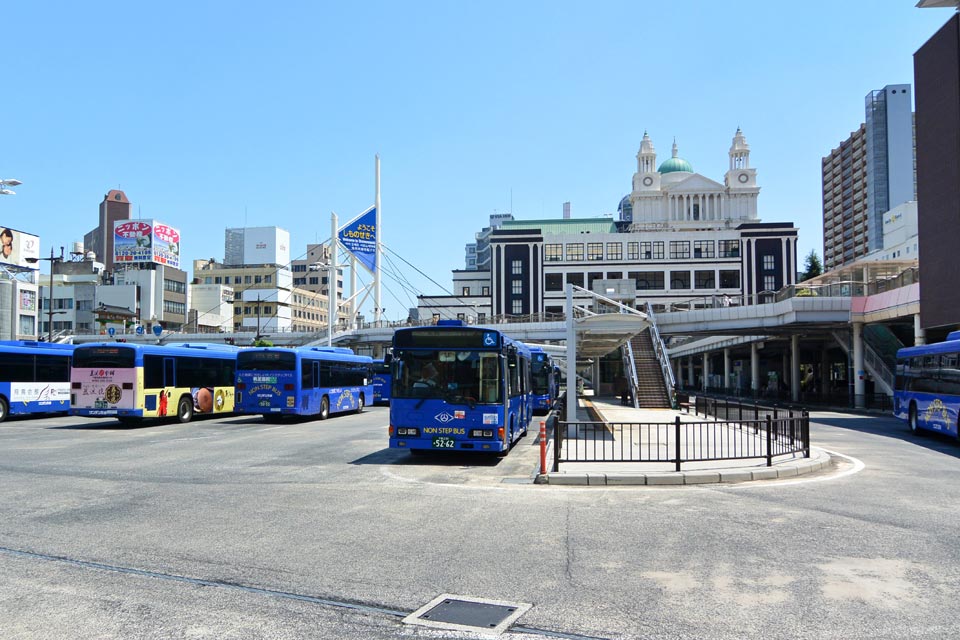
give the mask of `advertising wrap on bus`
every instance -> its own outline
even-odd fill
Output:
[[[77,394],[76,407],[91,407],[90,415],[116,415],[118,409],[134,409],[134,390],[137,380],[137,369],[87,369],[74,369],[72,379]]]
[[[69,409],[70,395],[70,383],[10,383],[11,403],[35,403],[39,406],[48,406],[58,403]]]

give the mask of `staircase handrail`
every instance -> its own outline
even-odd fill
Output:
[[[882,382],[892,391],[895,387],[895,372],[891,370],[888,364],[880,354],[876,352],[872,346],[864,340],[863,342],[864,350],[863,354],[865,367],[871,369],[874,373],[882,378]],[[852,343],[852,337],[844,332],[838,331],[834,331],[833,336],[842,347],[850,354],[853,348]]]
[[[629,374],[630,396],[633,402],[634,408],[639,408],[639,401],[638,397],[639,385],[639,377],[636,367],[636,363],[631,343],[628,340],[625,344],[626,354],[626,362],[629,367]]]
[[[673,370],[666,352],[666,349],[658,330],[651,304],[650,305],[649,301],[645,303],[645,312],[650,323],[651,339],[654,351],[660,364],[663,377],[666,388],[668,400],[673,404],[674,392],[676,384]]]

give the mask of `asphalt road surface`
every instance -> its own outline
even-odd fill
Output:
[[[116,422],[64,417],[8,420],[0,426],[0,638],[467,638],[479,635],[403,624],[402,618],[443,593],[532,605],[503,638],[952,638],[960,632],[960,443],[946,438],[912,436],[902,423],[887,417],[814,413],[813,444],[839,454],[831,471],[785,481],[682,487],[563,487],[530,484],[539,458],[533,430],[504,458],[446,455],[416,457],[386,448],[388,410],[377,406],[357,415],[277,425],[242,417],[121,429]]]

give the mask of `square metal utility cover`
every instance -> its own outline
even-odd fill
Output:
[[[403,619],[403,623],[420,625],[444,629],[501,634],[533,605],[522,603],[513,603],[444,593]]]

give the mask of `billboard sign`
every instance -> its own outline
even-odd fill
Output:
[[[372,207],[340,229],[338,235],[340,244],[349,252],[365,267],[372,273],[376,271],[377,262],[376,247],[376,208]]]
[[[40,258],[39,240],[37,236],[0,225],[0,241],[2,245],[0,249],[0,264],[30,269],[39,269],[39,263],[35,261]],[[34,261],[28,263],[28,259]]]
[[[290,260],[290,236],[289,232],[278,227],[256,227],[243,229],[243,250],[242,263],[247,265],[264,264],[289,265]]]
[[[153,261],[159,264],[170,266],[175,268],[179,268],[180,260],[180,234],[178,230],[161,223],[155,223],[153,235]]]
[[[114,222],[114,262],[118,264],[132,264],[155,263],[179,268],[180,260],[180,235],[178,230],[153,220],[123,220]]]

